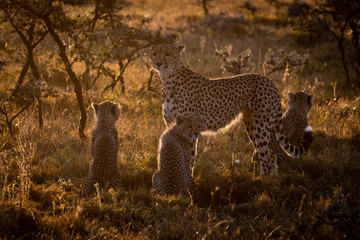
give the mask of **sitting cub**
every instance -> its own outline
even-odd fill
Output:
[[[194,182],[191,173],[189,162],[191,156],[195,157],[195,152],[193,149],[194,140],[198,139],[202,131],[206,129],[204,122],[204,117],[191,116],[177,115],[175,119],[175,124],[168,127],[160,138],[158,154],[158,170],[153,176],[153,188],[155,193],[163,195],[182,194],[186,194],[189,190],[191,197],[193,194]]]
[[[92,148],[91,152],[92,156],[92,161],[90,165],[90,174],[86,180],[83,189],[83,195],[86,197],[90,196],[95,190],[94,184],[98,183],[100,188],[104,188],[108,183],[110,187],[117,189],[120,187],[120,175],[118,171],[117,161],[118,145],[118,134],[114,124],[119,117],[120,113],[119,105],[109,101],[105,101],[99,104],[92,103],[94,109],[96,118],[96,125],[92,133]]]

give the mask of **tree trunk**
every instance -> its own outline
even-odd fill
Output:
[[[118,77],[121,84],[121,92],[124,96],[125,94],[125,87],[124,76],[124,72],[125,68],[127,65],[125,67],[122,61],[120,60],[119,59],[120,73],[119,77]],[[128,63],[130,61],[129,59]]]
[[[41,89],[36,89],[37,109],[38,107],[38,118],[39,128],[42,129],[43,125],[43,110],[42,97],[42,93]]]
[[[204,12],[205,17],[208,16],[208,12],[207,3],[208,0],[202,0],[202,4]]]
[[[17,89],[22,85],[29,68],[30,64],[29,58],[27,58],[25,63],[20,73],[15,89]]]
[[[79,134],[81,139],[85,139],[86,137],[85,133],[84,133],[86,122],[86,110],[85,110],[81,84],[75,73],[73,71],[69,60],[66,54],[66,50],[65,46],[54,29],[51,21],[48,16],[41,16],[44,21],[49,32],[54,40],[57,44],[59,49],[59,54],[65,66],[65,68],[74,86],[74,91],[75,91],[81,115],[80,119]]]
[[[35,96],[37,101],[38,114],[38,118],[39,128],[42,129],[43,125],[43,107],[41,95],[42,95],[41,88],[37,89],[36,90]],[[36,80],[39,81],[40,77],[40,75],[37,67],[34,62],[33,53],[33,48],[29,47],[31,48],[28,48],[28,52],[29,64],[32,70],[32,72]]]
[[[90,80],[90,65],[89,61],[85,60],[85,70],[82,75],[82,83],[85,89],[85,90],[89,90],[91,85]]]
[[[349,21],[350,28],[352,29],[352,42],[356,51],[358,59],[360,59],[360,33],[356,22]]]
[[[345,50],[343,44],[345,40],[345,31],[347,24],[347,22],[345,22],[342,26],[342,23],[337,19],[335,15],[334,14],[333,18],[337,24],[340,31],[340,37],[339,34],[338,36],[336,31],[330,29],[330,27],[328,27],[328,29],[333,36],[334,36],[337,41],[338,48],[341,54],[341,59],[345,73],[346,79],[346,87],[350,88],[350,78],[348,68],[346,63],[346,59]]]
[[[121,74],[119,80],[121,84],[121,92],[124,96],[125,94],[125,87],[124,76],[122,75]]]
[[[346,60],[345,51],[343,44],[344,40],[338,40],[338,47],[341,53],[341,58],[342,62],[346,77],[346,86],[349,87],[350,87],[350,78],[348,68],[346,64]]]
[[[352,30],[352,42],[356,52],[356,58],[355,62],[356,66],[356,71],[358,78],[360,75],[360,38],[360,34],[357,23],[352,21],[349,22],[350,27]],[[360,81],[357,81],[357,85],[360,86]]]

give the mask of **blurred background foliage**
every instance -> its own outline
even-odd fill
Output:
[[[299,1],[295,0],[218,0],[149,1],[99,0],[0,0],[0,238],[40,238],[185,239],[359,239],[360,197],[359,193],[360,173],[360,53],[359,49],[360,1],[340,0]],[[260,178],[250,170],[253,149],[241,124],[236,125],[223,134],[201,137],[194,174],[197,199],[195,203],[181,196],[161,197],[151,195],[151,178],[157,167],[158,140],[165,127],[162,118],[161,100],[161,86],[158,75],[153,71],[149,57],[149,46],[158,43],[183,43],[187,46],[183,56],[184,65],[208,77],[218,77],[251,72],[261,73],[272,79],[280,91],[284,110],[288,92],[304,91],[316,94],[315,103],[309,116],[315,135],[315,140],[307,154],[300,159],[290,159],[279,166],[279,175]],[[91,160],[89,136],[95,119],[89,104],[110,99],[121,104],[121,116],[116,125],[119,132],[119,161],[123,187],[119,192],[102,191],[89,200],[81,199],[79,194]]]

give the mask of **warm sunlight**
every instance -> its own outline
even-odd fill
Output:
[[[0,239],[328,239],[360,239],[360,32],[360,1],[342,0],[181,0],[87,0],[83,1],[67,0],[0,0]]]

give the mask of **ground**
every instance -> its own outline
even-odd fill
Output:
[[[249,48],[253,51],[254,71],[262,72],[262,67],[257,64],[269,48],[275,50],[282,49],[311,55],[310,65],[294,68],[284,79],[284,70],[269,75],[280,91],[284,109],[288,92],[305,91],[316,94],[315,104],[309,114],[310,124],[314,131],[314,141],[306,155],[299,159],[290,160],[279,166],[279,175],[260,178],[258,172],[249,171],[253,149],[242,125],[238,124],[218,136],[202,136],[199,141],[197,159],[194,172],[196,204],[183,197],[160,197],[151,195],[151,178],[157,167],[157,156],[158,140],[165,127],[162,117],[160,95],[139,91],[150,75],[142,60],[135,61],[125,73],[127,91],[125,96],[121,94],[119,85],[112,91],[101,94],[101,90],[106,83],[83,93],[86,105],[107,99],[119,102],[121,107],[120,119],[116,124],[119,134],[119,170],[122,177],[123,188],[119,192],[101,191],[88,200],[81,199],[80,192],[89,168],[91,143],[89,138],[83,142],[78,136],[77,129],[79,114],[74,93],[60,89],[61,97],[44,99],[44,126],[42,130],[38,129],[35,107],[31,107],[14,122],[17,139],[12,139],[1,127],[0,166],[0,236],[7,238],[69,238],[177,239],[355,239],[360,237],[360,185],[360,101],[358,89],[349,90],[342,87],[340,82],[344,78],[335,42],[325,41],[320,49],[315,43],[305,46],[306,38],[278,20],[282,15],[264,1],[251,1],[258,9],[258,15],[253,15],[241,9],[242,1],[210,2],[208,28],[197,28],[204,18],[201,6],[194,1],[136,1],[122,10],[130,14],[147,15],[153,17],[152,28],[160,26],[177,30],[179,43],[185,43],[184,63],[192,69],[209,77],[230,75],[221,68],[222,62],[214,56],[215,49],[230,45],[234,54],[239,53]],[[221,10],[233,18],[242,12],[249,23],[234,24],[233,28],[227,29],[212,25],[220,15]],[[7,80],[0,88],[2,95],[8,87],[12,87],[11,76],[17,76],[20,67],[8,66],[0,74]],[[85,133],[89,137],[95,122],[91,109],[87,109],[88,121]],[[156,93],[160,93],[160,81],[155,77],[153,85]]]

